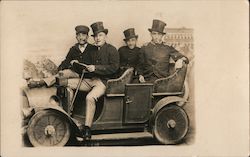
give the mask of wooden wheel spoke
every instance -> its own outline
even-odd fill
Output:
[[[38,128],[36,127],[43,128],[47,125],[45,125],[38,123],[37,124],[35,127]]]
[[[44,135],[44,134],[40,132],[41,133],[35,133],[35,138],[38,139],[42,138]]]
[[[61,138],[59,134],[57,133],[56,132],[55,137],[56,141],[59,142],[60,142]],[[59,138],[59,139],[58,140],[58,138]]]
[[[34,133],[35,137],[41,138],[39,137],[44,136],[44,128],[40,128],[42,129],[34,129]]]
[[[46,136],[42,136],[38,139],[39,143],[44,144],[46,140]]]
[[[53,138],[53,136],[52,136],[48,139],[50,139],[50,145],[54,145]]]
[[[47,121],[46,123],[43,119],[38,120],[40,121],[37,121],[35,128],[36,127],[40,126],[41,127],[45,127],[47,125]]]
[[[56,122],[57,118],[58,117],[54,117],[54,119],[51,123],[52,125]]]
[[[186,128],[186,123],[185,122],[184,115],[182,113],[178,112],[176,115],[175,119],[176,119],[177,124],[176,128],[177,126],[178,130],[182,130]]]
[[[62,129],[57,129],[58,134],[59,133],[61,133],[65,134],[65,129],[64,129],[60,128]]]
[[[58,121],[60,122],[54,125],[57,130],[57,127],[61,125],[63,122],[62,121]]]
[[[51,124],[50,121],[50,116],[48,114],[47,118],[47,122],[49,126]]]
[[[49,144],[49,137],[45,136],[45,141],[44,143],[47,147]]]
[[[52,135],[53,143],[57,144],[59,142],[56,137],[56,135],[54,135],[53,137]]]

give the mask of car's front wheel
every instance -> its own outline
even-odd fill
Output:
[[[42,110],[40,111],[39,111],[30,119],[27,132],[29,140],[33,146],[64,146],[68,141],[70,137],[71,130],[70,129],[70,124],[67,118],[56,111],[52,110]]]

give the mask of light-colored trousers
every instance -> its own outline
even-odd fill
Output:
[[[86,79],[84,78],[80,86],[79,90],[82,91],[88,92],[87,96],[86,97],[86,113],[85,126],[87,126],[91,127],[92,125],[95,112],[96,108],[96,102],[101,96],[105,94],[106,87],[101,80],[102,79],[96,78]],[[69,69],[66,69],[62,71],[64,77],[68,78],[68,88],[67,88],[70,94],[70,100],[72,100],[73,96],[73,90],[71,89],[76,89],[77,87],[77,85],[80,79],[78,74],[75,72]],[[44,80],[48,86],[50,86],[55,83],[55,77],[59,75],[56,75],[45,79]]]

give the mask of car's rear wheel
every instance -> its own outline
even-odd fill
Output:
[[[30,141],[33,146],[64,146],[68,141],[70,137],[71,130],[70,129],[70,124],[67,118],[61,114],[56,111],[52,110],[43,110],[38,112],[33,116],[32,117],[29,122],[27,133]]]
[[[157,113],[155,117],[153,131],[154,135],[159,142],[163,144],[176,144],[178,143],[184,138],[188,131],[189,123],[188,117],[185,111],[180,107],[176,105],[170,105],[164,107],[160,110]]]

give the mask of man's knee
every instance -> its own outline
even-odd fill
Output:
[[[61,71],[62,72],[64,77],[69,78],[77,78],[80,76],[78,74],[70,69],[63,69],[65,70]]]
[[[70,88],[75,89],[76,88],[79,81],[79,79],[68,79],[68,85],[66,85]]]
[[[95,88],[95,92],[99,95],[100,95],[100,96],[105,94],[106,90],[106,86],[101,82],[97,84],[94,88]]]
[[[87,94],[86,99],[87,102],[91,102],[91,104],[95,104],[95,103],[98,99],[98,97],[97,97],[92,94]]]

